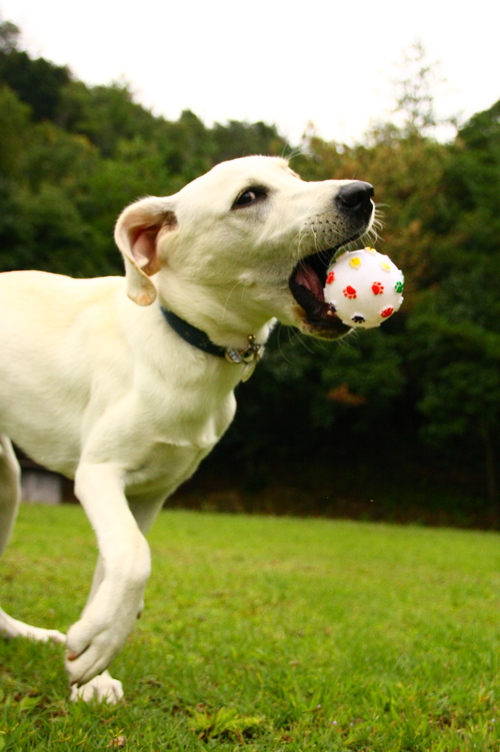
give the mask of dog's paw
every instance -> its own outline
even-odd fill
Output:
[[[83,685],[106,670],[112,661],[120,651],[124,641],[112,630],[104,629],[96,633],[89,635],[82,622],[78,622],[69,629],[67,640],[66,666],[70,679],[70,684]]]
[[[0,609],[0,635],[9,639],[11,638],[22,637],[39,642],[52,642],[65,644],[66,640],[66,636],[58,630],[52,630],[35,627],[22,622],[11,617]]]
[[[70,700],[74,702],[81,700],[85,702],[97,701],[100,702],[106,702],[110,704],[115,704],[121,700],[124,696],[122,684],[119,680],[113,679],[106,670],[103,673],[95,677],[85,684],[79,686],[73,685],[71,688]]]
[[[28,631],[25,636],[33,640],[43,642],[48,642],[50,641],[61,644],[66,644],[66,635],[57,630],[42,629],[34,627],[30,627]]]
[[[69,629],[67,637],[66,668],[69,674],[71,685],[75,684],[79,686],[83,685],[106,670],[114,658],[118,655],[132,630],[136,620],[135,608],[132,613],[127,614],[127,619],[123,614],[121,619],[112,622],[102,619],[96,621],[87,613]]]
[[[138,612],[142,604],[145,581],[141,578],[134,582],[131,577],[122,582],[110,577],[109,581],[104,580],[89,604],[87,604],[80,620],[71,626],[67,635],[66,668],[69,674],[71,685],[83,685],[106,670],[114,658],[118,655],[135,625]]]

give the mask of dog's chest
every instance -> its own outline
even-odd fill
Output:
[[[141,416],[135,409],[136,415],[129,425],[127,440],[128,456],[126,476],[126,487],[130,494],[141,494],[157,488],[167,495],[193,474],[201,461],[216,445],[232,421],[236,405],[232,392],[222,400],[212,401],[207,393],[203,400],[195,399],[195,395],[189,390],[180,390],[167,398],[164,404],[157,398],[152,406],[142,402]]]
[[[128,470],[126,474],[126,486],[127,494],[134,496],[149,495],[156,492],[160,495],[168,495],[193,474],[202,460],[210,451],[213,445],[202,448],[191,445],[179,446],[162,442],[156,442],[150,449],[139,465]]]

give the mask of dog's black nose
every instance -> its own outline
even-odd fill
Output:
[[[351,209],[355,209],[364,205],[370,204],[370,201],[374,194],[374,190],[372,185],[366,182],[360,181],[353,181],[341,187],[336,197],[336,200],[345,207]]]

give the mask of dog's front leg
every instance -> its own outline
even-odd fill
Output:
[[[80,700],[87,702],[96,700],[100,702],[105,701],[111,704],[116,703],[124,697],[122,682],[113,678],[107,670],[97,675],[84,684],[72,684],[70,700],[76,702]],[[91,589],[87,603],[89,604],[98,590],[104,577],[104,567],[102,557],[103,556],[99,555],[94,575]]]
[[[71,691],[71,700],[76,701],[80,700],[89,701],[95,700],[115,703],[122,699],[124,695],[122,683],[110,675],[107,670],[82,685],[73,685]],[[142,533],[146,534],[162,506],[165,498],[165,494],[155,495],[151,497],[144,497],[134,500],[129,499],[129,506]],[[104,567],[102,556],[99,556],[89,597],[89,602],[98,590],[104,576]],[[141,610],[137,616],[141,616]]]
[[[105,670],[120,651],[129,634],[132,630],[143,600],[144,589],[150,573],[150,557],[149,548],[127,504],[122,476],[119,470],[112,464],[82,462],[75,475],[75,491],[96,533],[101,559],[99,576],[95,577],[90,596],[80,620],[71,627],[67,636],[67,666],[71,684],[80,686]]]

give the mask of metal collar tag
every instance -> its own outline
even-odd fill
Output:
[[[226,359],[230,362],[236,364],[244,364],[244,367],[241,381],[246,382],[253,373],[258,362],[262,355],[264,349],[264,345],[255,343],[255,335],[249,335],[248,338],[249,343],[247,348],[241,350],[235,349],[227,349],[225,355]]]
[[[228,361],[237,364],[248,364],[259,360],[263,349],[263,345],[255,343],[255,335],[249,335],[248,338],[249,343],[247,347],[243,349],[238,349],[230,348],[226,349],[225,356]]]

